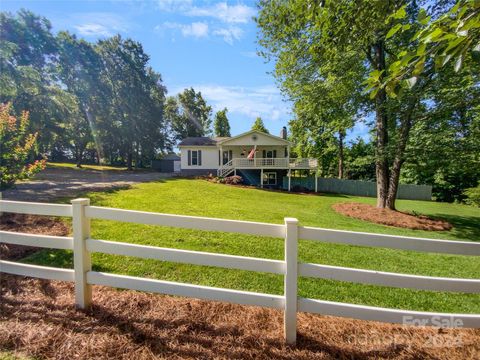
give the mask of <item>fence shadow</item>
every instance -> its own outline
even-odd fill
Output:
[[[168,357],[191,358],[268,359],[300,359],[323,358],[349,359],[395,358],[414,353],[419,358],[432,358],[428,348],[420,348],[414,338],[429,330],[410,329],[405,332],[412,340],[412,344],[351,345],[352,336],[368,336],[373,330],[377,333],[403,332],[397,327],[364,322],[364,326],[359,327],[360,321],[317,316],[299,317],[300,330],[296,347],[284,345],[282,333],[282,311],[171,297],[128,291],[121,291],[100,287],[94,287],[94,306],[88,311],[76,310],[73,305],[73,286],[69,284],[5,276],[1,282],[4,295],[1,302],[0,345],[3,349],[21,351],[38,357],[117,358],[128,356],[132,358],[159,358]]]

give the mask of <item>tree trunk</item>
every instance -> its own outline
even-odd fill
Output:
[[[388,180],[388,161],[387,146],[388,142],[387,121],[387,116],[385,106],[387,100],[385,90],[381,88],[377,93],[375,99],[375,110],[376,114],[375,118],[376,126],[376,159],[375,163],[376,167],[377,197],[377,207],[381,208],[385,208],[387,199],[389,183]],[[376,69],[380,71],[385,70],[385,54],[384,43],[381,41],[374,45],[375,61]],[[383,75],[379,78],[382,79]]]
[[[127,170],[133,170],[132,162],[133,158],[132,150],[130,148],[127,154]]]
[[[389,183],[388,193],[386,201],[386,208],[391,210],[395,210],[395,202],[397,194],[399,183],[399,179],[401,170],[404,160],[404,155],[412,122],[413,111],[415,107],[416,103],[416,99],[412,99],[409,104],[400,128],[400,134],[395,153],[395,157],[393,162],[390,176]]]
[[[338,173],[338,177],[339,179],[343,179],[344,173],[344,143],[345,131],[340,129],[339,134],[339,152]]]

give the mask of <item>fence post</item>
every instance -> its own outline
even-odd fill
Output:
[[[297,257],[298,249],[298,220],[294,218],[285,218],[285,266],[284,289],[285,306],[284,313],[284,334],[286,343],[294,345],[296,343],[297,323],[297,283],[298,261]]]
[[[90,205],[90,200],[88,199],[79,198],[72,200],[73,228],[74,256],[75,299],[75,303],[78,308],[85,309],[91,305],[92,295],[91,285],[87,285],[86,275],[88,271],[91,271],[91,261],[90,254],[87,250],[85,240],[90,237],[90,219],[85,216],[85,207]]]

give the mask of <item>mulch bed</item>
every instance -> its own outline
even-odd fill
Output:
[[[18,232],[32,233],[36,234],[62,236],[67,236],[70,231],[69,227],[63,222],[57,218],[44,216],[7,213],[3,213],[0,217],[0,230]],[[17,260],[29,255],[39,250],[39,248],[27,246],[4,244],[0,244],[0,259],[7,260]]]
[[[438,219],[433,219],[423,215],[413,215],[408,213],[378,208],[369,204],[357,203],[351,202],[353,203],[338,203],[331,206],[338,213],[354,218],[390,226],[405,228],[417,230],[438,231],[442,231],[451,230],[453,226],[446,221]]]
[[[282,335],[283,327],[283,312],[275,310],[157,295],[131,291],[121,291],[104,287],[93,287],[94,306],[88,311],[74,310],[73,284],[69,283],[38,280],[7,275],[1,278],[2,294],[0,305],[0,349],[41,359],[145,359],[173,358],[190,359],[368,359],[478,359],[480,355],[480,330],[466,329],[440,329],[427,327],[421,328],[314,315],[302,313],[298,314],[299,332],[297,347],[284,346]]]

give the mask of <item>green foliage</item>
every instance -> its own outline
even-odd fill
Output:
[[[45,161],[34,161],[30,158],[37,140],[37,133],[34,134],[28,133],[29,116],[28,112],[23,112],[19,120],[11,114],[11,104],[0,104],[0,191],[13,185],[16,181],[26,179],[43,169],[45,165]]]
[[[480,59],[480,3],[475,0],[458,0],[452,8],[432,21],[425,9],[420,9],[414,24],[417,30],[409,40],[414,46],[411,51],[403,51],[397,55],[397,61],[391,63],[385,75],[382,79],[372,71],[368,83],[373,95],[379,88],[392,89],[388,92],[390,96],[395,97],[401,90],[401,81],[405,83],[408,88],[412,88],[416,83],[419,76],[432,76],[433,72],[438,71],[448,63],[453,63],[454,70],[458,72],[464,63],[467,56],[472,56],[478,60]],[[412,24],[406,23],[407,13],[404,5],[393,15],[387,18],[386,24],[392,26],[386,36],[386,40],[397,34],[401,35],[412,27]]]
[[[169,126],[163,119],[163,109],[166,90],[162,83],[161,75],[155,72],[149,65],[149,57],[144,51],[141,44],[130,39],[123,39],[118,35],[94,44],[79,39],[67,32],[60,31],[57,36],[52,35],[50,21],[22,9],[15,15],[2,12],[0,18],[0,103],[12,102],[14,112],[18,115],[24,110],[30,110],[30,131],[39,132],[38,145],[39,151],[46,154],[53,160],[75,160],[79,166],[85,160],[91,162],[105,161],[112,164],[125,163],[130,169],[133,163],[141,167],[158,153],[166,152],[174,146],[168,135]]]
[[[269,134],[269,132],[267,128],[265,126],[261,117],[257,117],[253,125],[252,126],[251,130],[255,130]]]
[[[477,207],[480,207],[480,184],[476,187],[470,188],[466,190],[465,190],[464,194],[466,197],[466,203]]]
[[[288,98],[294,102],[294,118],[290,123],[292,140],[295,144],[295,153],[319,157],[324,174],[334,174],[337,158],[341,158],[342,143],[340,134],[348,129],[356,122],[363,122],[365,118],[372,119],[374,134],[374,157],[376,180],[380,191],[377,206],[395,208],[396,189],[401,176],[405,181],[434,183],[423,176],[419,176],[421,169],[417,167],[418,174],[401,175],[404,164],[411,164],[426,153],[419,149],[428,139],[415,130],[422,121],[450,123],[455,128],[465,126],[463,133],[474,133],[471,119],[478,110],[478,67],[474,61],[478,34],[477,20],[478,2],[464,1],[451,13],[444,11],[449,1],[431,4],[427,2],[366,0],[356,1],[325,1],[303,0],[271,1],[259,1],[259,12],[256,20],[260,30],[259,41],[265,57],[275,62],[274,74]],[[435,60],[445,55],[446,60],[451,51],[461,57],[462,68],[435,67]],[[464,162],[464,168],[478,168],[478,162],[469,150],[464,157],[463,152],[457,152],[457,163]],[[413,141],[418,148],[418,154],[408,150]],[[448,164],[443,162],[441,172],[449,172]],[[464,119],[460,114],[470,114],[470,119]],[[468,135],[468,142],[473,143],[473,136]],[[420,8],[422,4],[427,4],[428,10]],[[399,78],[391,74],[404,74]],[[455,143],[464,142],[458,138]]]
[[[217,112],[215,116],[214,123],[214,132],[216,136],[221,137],[229,137],[231,136],[230,131],[230,126],[229,121],[227,117],[227,107],[222,110]]]
[[[165,110],[166,120],[169,124],[173,133],[172,135],[176,141],[189,137],[208,136],[212,134],[211,126],[212,122],[211,117],[212,109],[203,98],[200,92],[196,92],[193,88],[188,88],[176,96],[168,98],[166,103]]]
[[[346,148],[345,162],[346,178],[356,180],[375,181],[375,150],[373,142],[365,142],[363,139],[359,138],[352,142],[350,147]]]
[[[429,102],[426,110],[412,128],[410,141],[406,149],[407,155],[402,176],[403,182],[421,184],[431,184],[433,188],[433,195],[437,200],[446,201],[460,201],[464,199],[463,191],[467,188],[474,187],[480,179],[480,160],[478,156],[480,152],[480,88],[474,85],[479,82],[480,65],[467,60],[464,67],[457,73],[451,67],[447,67],[437,74],[428,91]]]

